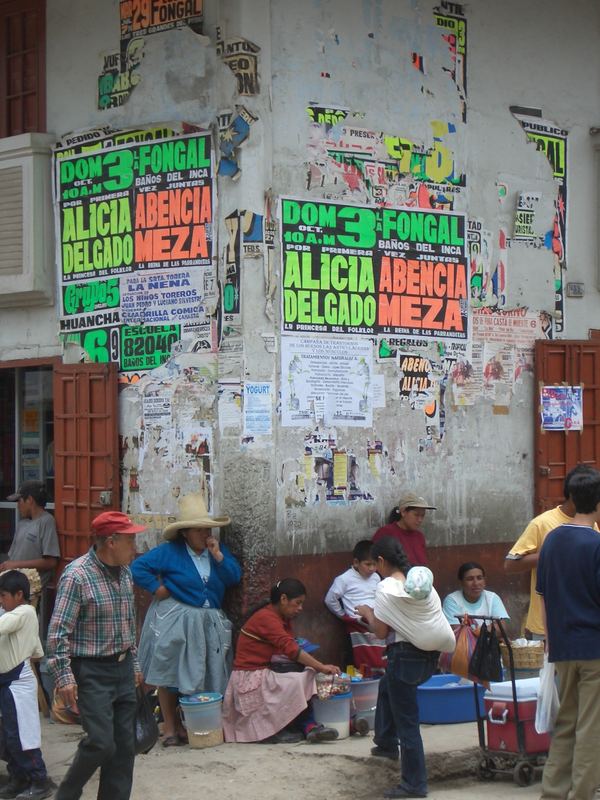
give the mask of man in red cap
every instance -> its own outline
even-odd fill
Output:
[[[73,761],[55,796],[56,800],[78,800],[87,781],[100,767],[99,800],[128,800],[131,792],[134,760],[134,722],[136,707],[135,686],[143,681],[137,660],[133,586],[129,566],[135,555],[135,534],[145,530],[144,526],[135,525],[125,513],[107,510],[92,521],[93,545],[87,554],[75,560],[65,568],[58,585],[54,611],[49,626],[47,643],[49,668],[55,679],[57,689],[66,706],[79,713],[86,735],[80,742]]]

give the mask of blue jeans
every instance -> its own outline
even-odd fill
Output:
[[[399,642],[388,647],[386,673],[380,682],[375,719],[375,729],[374,740],[379,747],[394,752],[400,743],[401,767],[401,787],[418,794],[427,794],[427,779],[424,750],[419,727],[419,717],[417,701],[417,687],[429,679],[436,670],[439,657],[438,651],[425,652],[406,642]]]

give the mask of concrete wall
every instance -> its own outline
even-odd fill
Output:
[[[501,311],[527,306],[531,314],[555,313],[554,255],[541,239],[552,227],[558,187],[548,160],[528,139],[510,107],[536,109],[565,133],[568,153],[567,280],[585,282],[584,298],[564,300],[563,338],[587,338],[588,328],[597,327],[596,250],[597,201],[590,127],[599,123],[600,53],[597,47],[600,7],[588,0],[490,3],[476,0],[461,8],[448,2],[440,13],[466,20],[466,87],[462,85],[444,29],[435,23],[434,2],[331,0],[302,4],[287,0],[205,0],[204,36],[185,28],[147,36],[135,86],[127,102],[115,109],[98,110],[97,83],[105,54],[119,49],[119,6],[117,2],[47,0],[48,130],[57,134],[104,125],[120,128],[183,120],[216,130],[217,114],[240,103],[257,118],[239,155],[240,180],[217,179],[219,253],[227,239],[225,217],[237,208],[263,214],[266,193],[270,191],[274,216],[279,195],[374,204],[376,191],[362,176],[346,177],[331,157],[331,145],[355,130],[369,132],[388,153],[396,137],[433,152],[431,164],[440,192],[448,190],[447,166],[464,179],[449,193],[454,207],[489,230],[491,270],[501,258],[507,262]],[[276,393],[281,390],[279,289],[268,305],[266,285],[277,286],[281,269],[277,241],[270,276],[262,258],[243,260],[243,356],[234,380],[273,383],[273,434],[244,442],[241,428],[220,423],[219,387],[223,382],[223,354],[180,354],[140,383],[123,388],[121,395],[123,507],[148,522],[149,533],[140,543],[140,550],[155,544],[166,516],[176,513],[178,495],[201,488],[216,510],[230,513],[234,523],[226,535],[245,563],[244,606],[263,596],[272,578],[297,569],[313,584],[313,623],[327,636],[329,619],[320,609],[320,597],[354,543],[380,527],[402,490],[416,490],[438,508],[426,518],[425,530],[442,590],[453,588],[456,565],[469,554],[481,558],[501,583],[500,559],[533,513],[534,386],[531,371],[519,375],[500,405],[488,391],[461,408],[452,392],[452,358],[444,360],[434,342],[415,350],[440,366],[434,377],[445,416],[445,430],[427,431],[423,404],[399,395],[399,361],[374,362],[374,373],[385,375],[385,408],[374,408],[372,427],[282,426]],[[0,358],[58,353],[55,309],[1,311]],[[193,465],[172,459],[144,421],[144,396],[154,391],[167,395],[172,408],[172,435],[184,437],[194,428],[210,432],[210,459]],[[363,498],[328,503],[314,463],[305,461],[306,438],[318,429],[354,462],[353,478]],[[215,50],[217,25],[227,37],[243,37],[259,46],[260,93],[240,98],[235,77]],[[511,239],[518,193],[539,193],[535,208],[535,242],[528,244]],[[411,199],[419,184],[413,171],[384,187],[389,206]],[[308,104],[345,111],[337,125],[311,122]],[[512,585],[514,611],[520,616],[526,589],[520,581]],[[511,240],[503,253],[498,246],[502,228]],[[368,442],[381,442],[378,452],[369,459]],[[474,305],[492,307],[490,295]]]

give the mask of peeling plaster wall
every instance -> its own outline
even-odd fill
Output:
[[[273,94],[275,190],[293,196],[309,197],[305,187],[310,122],[304,108],[310,103],[359,112],[344,124],[394,134],[431,145],[431,120],[453,121],[458,132],[452,137],[455,163],[468,180],[454,207],[480,219],[494,232],[501,226],[512,230],[515,194],[525,189],[543,192],[535,216],[544,231],[551,227],[556,189],[548,159],[529,142],[509,106],[540,107],[543,116],[569,131],[569,268],[564,279],[586,281],[585,299],[566,301],[565,338],[587,338],[588,327],[596,326],[598,300],[593,269],[595,260],[593,151],[587,130],[600,115],[597,37],[600,9],[592,3],[579,2],[567,10],[560,2],[500,3],[473,2],[464,6],[468,29],[468,92],[466,125],[461,121],[458,91],[443,69],[448,67],[448,48],[432,21],[432,3],[353,3],[354,14],[342,0],[314,3],[309,11],[289,1],[279,3],[274,20]],[[426,521],[427,539],[432,546],[514,540],[532,515],[534,390],[531,375],[516,384],[508,415],[493,415],[490,401],[481,399],[474,407],[453,409],[446,401],[446,437],[432,452],[417,452],[423,421],[389,390],[387,407],[374,413],[373,430],[338,429],[338,443],[358,454],[360,485],[374,494],[374,502],[329,507],[322,502],[308,509],[294,493],[293,476],[302,470],[299,429],[280,428],[278,446],[278,553],[325,553],[350,548],[351,543],[382,524],[402,489],[411,486],[439,508]],[[553,309],[554,293],[551,252],[513,244],[508,253],[506,308]],[[389,454],[381,480],[369,477],[365,439],[381,438]],[[413,50],[424,55],[426,78],[410,64]],[[497,181],[507,185],[509,202],[499,203]],[[388,391],[395,371],[385,366],[375,368],[386,372]]]
[[[108,124],[122,128],[183,119],[214,130],[218,113],[241,103],[257,118],[241,154],[242,173],[238,181],[219,177],[217,196],[220,253],[227,238],[224,218],[237,208],[262,213],[265,192],[307,198],[328,196],[358,203],[371,202],[359,193],[344,192],[343,184],[322,191],[306,188],[307,171],[319,142],[306,110],[310,102],[349,110],[347,125],[408,139],[450,159],[467,184],[456,193],[454,208],[482,221],[492,236],[494,261],[498,258],[498,230],[512,230],[516,195],[522,191],[540,192],[535,233],[551,229],[557,188],[547,157],[535,150],[509,106],[541,108],[542,116],[568,132],[568,269],[564,279],[586,282],[585,298],[565,301],[564,338],[587,338],[588,327],[598,327],[598,294],[595,285],[597,199],[589,127],[600,124],[600,52],[597,46],[600,9],[595,2],[547,0],[488,2],[477,0],[464,5],[468,28],[466,123],[458,89],[448,73],[452,66],[448,45],[433,22],[434,3],[421,0],[318,0],[306,5],[287,0],[205,0],[204,37],[184,28],[146,37],[139,83],[123,106],[102,112],[97,107],[97,88],[104,55],[118,49],[119,2],[47,0],[47,61],[48,129],[56,134]],[[123,389],[120,404],[125,509],[147,521],[150,532],[139,540],[140,550],[155,545],[165,520],[176,512],[178,495],[204,485],[216,511],[227,511],[234,521],[228,539],[247,566],[244,590],[251,601],[267,587],[279,557],[342,552],[382,524],[402,489],[415,489],[438,507],[424,526],[431,546],[497,544],[514,540],[532,514],[534,395],[533,379],[527,372],[516,382],[507,413],[494,414],[491,400],[479,398],[473,406],[453,408],[446,389],[444,440],[424,445],[424,414],[398,397],[398,365],[394,362],[374,365],[386,382],[386,407],[374,411],[372,428],[337,428],[336,443],[356,458],[355,478],[366,497],[343,505],[328,504],[314,474],[304,468],[304,440],[314,427],[283,428],[274,409],[272,436],[242,446],[239,433],[219,429],[217,393],[218,360],[188,353],[156,371],[154,385]],[[266,349],[264,335],[279,337],[279,295],[275,294],[275,319],[266,316],[263,266],[261,260],[245,259],[242,273],[244,358],[240,380],[273,382],[275,405],[281,384],[280,347]],[[553,310],[554,294],[551,252],[513,243],[508,250],[506,307]],[[1,359],[58,354],[55,308],[30,310],[2,309]],[[217,25],[229,36],[241,36],[259,45],[260,95],[237,96],[235,77],[215,54]],[[141,437],[145,395],[154,390],[168,396],[178,451],[167,455],[162,443]],[[195,425],[210,433],[210,459],[185,461],[185,432]],[[369,462],[366,440],[382,442],[382,452]],[[435,120],[455,127],[436,139]],[[423,73],[413,66],[412,53],[423,56]],[[506,200],[499,201],[499,186],[505,187]],[[279,272],[278,244],[274,264]]]

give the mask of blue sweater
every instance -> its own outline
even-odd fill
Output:
[[[219,564],[209,553],[211,570],[209,578],[206,584],[201,578],[187,550],[184,540],[172,542],[166,542],[156,547],[134,560],[131,567],[134,582],[139,586],[154,594],[160,585],[159,577],[164,585],[175,599],[185,604],[201,608],[207,599],[211,608],[221,608],[225,588],[238,584],[241,578],[241,569],[239,563],[226,547],[221,544],[220,548],[224,558]]]

